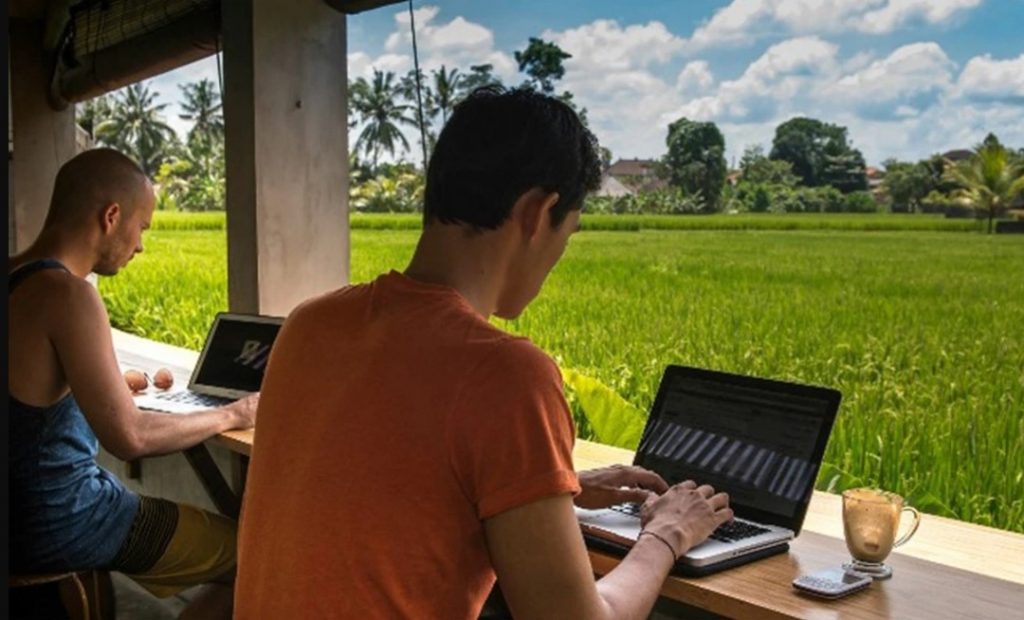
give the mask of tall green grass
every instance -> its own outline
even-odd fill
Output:
[[[924,510],[1024,533],[1024,299],[1024,242],[1011,237],[933,232],[717,231],[641,231],[631,234],[587,230],[576,235],[536,301],[520,318],[500,325],[530,337],[565,366],[595,377],[641,410],[649,407],[664,365],[676,363],[837,387],[845,397],[829,446],[819,487],[871,484],[900,492]],[[155,338],[198,349],[214,312],[226,307],[224,232],[156,231],[147,234],[146,251],[116,277],[99,282],[115,325]],[[387,269],[404,267],[412,253],[417,231],[356,229],[352,234],[352,281],[365,282]]]
[[[928,231],[961,232],[981,230],[981,223],[968,219],[947,219],[940,215],[906,214],[757,214],[675,215],[620,215],[584,213],[581,224],[583,230],[633,231],[648,230],[825,230],[848,231]],[[224,230],[226,226],[225,212],[190,213],[161,211],[154,214],[153,230]],[[353,212],[350,216],[351,230],[419,230],[422,226],[422,215],[413,213],[387,214]]]
[[[152,231],[165,231],[226,230],[226,215],[225,211],[203,212],[156,211],[150,226]]]

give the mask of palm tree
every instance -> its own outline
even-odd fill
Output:
[[[409,104],[413,111],[411,117],[415,122],[416,129],[420,139],[420,143],[423,150],[424,166],[426,166],[426,159],[436,140],[436,136],[432,128],[434,119],[438,113],[434,103],[436,96],[424,76],[422,70],[412,69],[402,78],[398,87],[398,91]],[[422,101],[422,110],[419,108]]]
[[[190,131],[188,137],[190,144],[201,142],[208,145],[213,141],[222,139],[224,128],[221,97],[214,87],[214,83],[207,79],[203,79],[198,82],[188,83],[180,86],[184,99],[181,106],[184,113],[179,115],[183,120],[193,121],[194,125]]]
[[[433,108],[442,115],[442,125],[444,125],[454,106],[461,97],[463,90],[462,86],[463,77],[457,68],[453,68],[449,73],[443,64],[440,69],[432,72],[434,80],[434,89]]]
[[[990,133],[983,143],[977,146],[973,157],[955,164],[948,165],[946,174],[949,180],[960,187],[952,193],[955,199],[971,206],[977,211],[988,215],[988,233],[992,232],[994,219],[997,213],[1010,205],[1015,198],[1024,192],[1024,163],[1013,155]]]
[[[120,150],[133,157],[150,177],[155,175],[164,156],[169,137],[173,135],[173,130],[163,121],[161,112],[168,104],[155,104],[154,100],[158,93],[149,91],[147,85],[135,83],[120,91],[115,97],[110,116],[96,126],[95,132],[100,143]]]
[[[109,118],[112,112],[112,106],[111,97],[107,95],[101,95],[86,101],[80,105],[76,105],[75,111],[75,115],[78,125],[88,133],[92,139],[96,140],[96,129],[98,125],[108,118]]]
[[[398,142],[405,150],[409,149],[408,141],[400,129],[401,125],[416,127],[416,121],[408,115],[411,106],[398,102],[401,95],[400,86],[395,83],[395,73],[375,70],[372,82],[367,82],[364,77],[357,78],[350,93],[353,107],[363,128],[357,140],[356,149],[361,149],[371,157],[372,165],[376,168],[382,150],[394,156]]]

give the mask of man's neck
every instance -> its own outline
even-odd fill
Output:
[[[404,272],[407,277],[422,282],[448,286],[459,292],[481,316],[488,318],[495,312],[505,281],[508,264],[508,236],[501,230],[477,232],[472,232],[464,226],[454,225],[430,224],[425,227],[409,265]]]

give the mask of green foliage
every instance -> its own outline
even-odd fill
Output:
[[[207,211],[224,210],[226,206],[226,177],[223,136],[213,135],[209,140],[205,137],[198,137],[190,142],[190,146],[181,148],[177,154],[166,159],[161,165],[154,178],[154,182],[158,189],[158,195],[166,196],[159,202],[169,204],[174,204],[176,209],[188,211]]]
[[[777,126],[770,155],[771,159],[791,162],[794,173],[801,179],[803,184],[810,187],[832,185],[844,193],[867,189],[866,170],[862,154],[848,144],[847,128],[810,118],[796,117]]]
[[[439,70],[432,71],[433,85],[433,96],[431,100],[431,107],[435,114],[440,114],[442,127],[446,122],[456,103],[461,99],[463,92],[464,77],[456,67],[448,71],[443,64]]]
[[[526,49],[513,52],[520,72],[526,73],[530,79],[528,85],[547,94],[552,94],[554,90],[554,83],[564,77],[564,70],[563,61],[573,56],[565,52],[556,44],[534,37],[530,37]]]
[[[876,213],[879,209],[879,205],[871,194],[865,191],[857,191],[846,194],[844,201],[844,212],[851,213]]]
[[[1024,377],[1021,373],[1024,281],[1008,266],[1024,262],[1024,246],[1011,237],[927,232],[834,232],[842,225],[961,226],[974,223],[920,215],[746,215],[689,216],[588,216],[538,298],[517,321],[498,323],[535,341],[568,368],[577,369],[610,388],[638,411],[650,407],[664,365],[675,363],[832,386],[842,390],[845,399],[826,453],[818,488],[875,485],[901,493],[926,510],[1024,533]],[[116,277],[100,279],[99,287],[117,327],[197,349],[216,311],[226,309],[226,248],[224,231],[179,232],[159,229],[169,221],[197,217],[193,214],[160,213],[145,239],[146,250]],[[367,282],[381,272],[406,266],[419,233],[415,230],[358,230],[352,233],[352,282]],[[822,231],[647,231],[649,221],[694,225],[828,227]],[[625,233],[587,230],[588,221],[643,222],[643,230]],[[365,215],[354,222],[397,220],[414,224],[418,217]],[[586,420],[574,395],[577,420]],[[223,220],[223,212],[202,215]],[[586,438],[594,431],[579,425]]]
[[[113,109],[113,95],[100,95],[75,106],[75,116],[77,124],[85,130],[94,140],[96,136],[95,132],[97,125],[110,117]]]
[[[858,191],[866,191],[868,187],[866,172],[866,163],[860,151],[855,149],[849,149],[844,152],[836,154],[825,154],[824,167],[822,172],[824,184],[835,188],[843,193],[848,193]]]
[[[715,124],[710,122],[696,122],[685,118],[681,118],[669,125],[666,143],[668,150],[664,160],[672,185],[680,188],[688,195],[701,195],[705,211],[713,212],[719,209],[721,194],[727,173],[727,166],[724,155],[725,144],[723,136]]]
[[[935,179],[930,168],[926,162],[910,163],[891,159],[884,162],[885,174],[883,185],[891,200],[893,211],[900,211],[915,212],[920,209],[925,197],[936,189]]]
[[[181,106],[184,113],[179,116],[184,120],[192,121],[193,125],[188,135],[188,144],[191,149],[202,152],[214,148],[216,144],[223,145],[224,135],[224,121],[222,111],[221,97],[212,81],[207,79],[203,79],[197,82],[186,83],[179,86],[182,92],[184,99]]]
[[[956,206],[956,201],[948,195],[937,190],[933,190],[921,199],[922,212],[936,212],[940,213],[945,211],[948,207]]]
[[[439,111],[436,104],[437,94],[431,87],[430,81],[424,76],[422,70],[411,69],[401,80],[397,90],[408,103],[411,110],[409,115],[416,129],[416,136],[420,146],[420,152],[424,169],[438,137],[433,128],[434,121]]]
[[[970,232],[976,230],[976,224],[970,220],[950,219],[939,216],[888,214],[821,214],[817,213],[769,214],[719,214],[690,217],[674,215],[617,215],[590,212],[589,203],[581,219],[581,228],[586,231],[618,231],[625,232],[667,230],[711,231],[716,230],[776,231],[792,230],[849,232],[888,231]],[[350,229],[355,230],[421,230],[423,217],[415,214],[396,214],[392,215],[353,212],[350,217]]]
[[[133,158],[151,178],[156,173],[165,157],[167,149],[174,135],[172,129],[163,121],[162,112],[167,104],[156,104],[155,99],[158,93],[150,91],[144,83],[135,83],[115,93],[107,115],[95,125],[94,134],[99,144],[116,149]]]
[[[878,211],[878,204],[868,192],[853,192],[845,195],[831,186],[813,188],[803,187],[794,188],[781,184],[741,182],[735,191],[735,200],[740,205],[742,210],[758,213],[769,211],[775,213],[874,213]]]
[[[408,141],[401,130],[401,126],[417,126],[417,122],[413,117],[412,106],[400,102],[403,87],[395,83],[395,73],[374,70],[372,82],[360,77],[349,84],[349,101],[354,118],[363,127],[356,142],[355,149],[363,152],[370,157],[372,166],[376,167],[381,153],[386,152],[393,156],[399,146],[408,151],[409,147]]]
[[[353,186],[350,192],[350,208],[359,211],[377,213],[409,213],[422,211],[424,185],[423,176],[413,170],[399,168],[390,174],[382,174],[357,186]]]
[[[623,399],[617,392],[600,381],[573,369],[564,369],[562,373],[566,386],[572,391],[589,428],[596,440],[607,445],[630,449],[636,449],[644,429],[646,418],[645,412]]]
[[[758,144],[745,149],[740,162],[741,183],[780,185],[786,187],[795,187],[801,179],[793,173],[791,162],[770,159],[763,154],[763,148]]]
[[[762,184],[757,184],[753,189],[749,210],[756,213],[765,213],[771,208],[771,199],[767,188]]]
[[[676,188],[668,188],[614,197],[608,196],[596,197],[588,197],[585,208],[588,213],[609,214],[692,214],[703,212],[704,204],[699,196],[688,196],[683,191]]]
[[[1024,193],[1024,163],[1013,156],[1011,152],[1001,145],[994,135],[989,134],[983,143],[976,148],[974,156],[947,168],[947,178],[959,188],[953,194],[953,199],[972,208],[988,217],[988,233],[992,232],[994,219],[999,212],[1007,209],[1014,199]]]
[[[501,81],[493,75],[493,64],[470,65],[470,69],[463,79],[461,85],[465,92],[471,92],[476,89],[481,87],[497,85],[501,85]]]

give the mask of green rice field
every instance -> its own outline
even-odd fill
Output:
[[[639,409],[649,408],[664,365],[676,363],[835,387],[845,395],[817,486],[834,490],[872,484],[903,494],[924,511],[1024,533],[1024,238],[949,231],[941,218],[880,216],[845,217],[825,215],[820,217],[758,216],[673,217],[687,222],[756,217],[755,224],[736,229],[666,230],[653,219],[632,218],[639,225],[611,231],[584,224],[533,305],[517,320],[498,324],[532,339],[564,365],[601,381]],[[146,251],[116,277],[102,279],[99,285],[115,326],[158,340],[198,349],[214,313],[226,308],[226,247],[221,214],[221,225],[190,225],[185,217],[170,227],[158,222],[145,238]],[[373,225],[352,223],[352,282],[366,282],[382,271],[406,265],[418,234],[412,217],[366,216]],[[878,230],[867,224],[880,221],[901,230]]]

